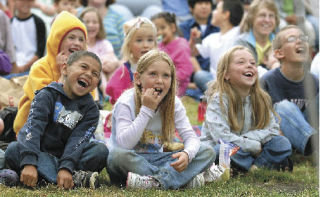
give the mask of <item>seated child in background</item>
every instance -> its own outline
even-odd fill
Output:
[[[125,63],[116,70],[111,77],[107,85],[106,92],[110,97],[111,104],[115,104],[115,103],[124,90],[131,88],[133,85],[133,74],[137,68],[137,63],[140,57],[144,54],[153,49],[157,47],[156,38],[156,33],[157,31],[155,26],[149,19],[141,17],[127,21],[124,26],[125,37],[124,42],[121,49],[122,56]]]
[[[110,78],[113,72],[118,68],[119,64],[118,58],[115,54],[111,43],[106,39],[105,40],[106,34],[102,22],[102,20],[98,12],[95,8],[90,7],[84,9],[79,17],[87,27],[88,34],[88,38],[87,42],[88,48],[87,50],[97,54],[102,62],[102,68],[101,81],[99,87],[105,99],[106,95],[105,90],[106,88],[107,82]]]
[[[207,90],[207,83],[212,80],[216,79],[216,73],[218,62],[223,53],[233,46],[236,39],[240,33],[238,25],[240,24],[243,14],[243,8],[242,3],[238,0],[225,0],[223,1],[219,1],[216,8],[212,13],[212,19],[211,24],[216,26],[220,28],[220,32],[212,33],[202,40],[202,43],[196,43],[197,38],[200,38],[201,32],[196,28],[192,28],[190,36],[190,45],[192,52],[194,56],[200,55],[205,58],[210,58],[210,72],[204,70],[200,70],[194,74],[194,80],[201,91],[204,92]]]
[[[37,91],[31,105],[30,113],[26,123],[19,133],[17,138],[17,142],[10,143],[6,151],[5,159],[8,166],[20,175],[20,180],[24,185],[34,187],[37,183],[43,179],[47,182],[57,184],[60,188],[69,189],[75,186],[79,186],[94,188],[98,186],[98,172],[102,170],[106,165],[108,150],[104,144],[100,143],[89,142],[97,125],[99,116],[99,111],[90,93],[98,85],[101,69],[101,63],[98,57],[93,53],[86,51],[77,51],[70,55],[67,63],[62,64],[61,75],[61,79],[62,83],[52,82],[48,86]]]
[[[47,54],[33,65],[31,69],[27,80],[24,86],[24,94],[20,101],[16,118],[14,122],[14,130],[17,134],[26,121],[29,113],[31,102],[34,96],[34,92],[48,85],[53,81],[58,81],[61,75],[60,70],[60,66],[65,63],[68,57],[72,52],[86,49],[86,35],[87,33],[85,25],[75,16],[67,12],[64,11],[58,15],[53,22],[51,30],[47,40]]]
[[[258,70],[259,78],[263,76],[267,71],[275,68],[280,67],[280,63],[276,57],[274,55],[274,51],[271,46],[265,53],[264,57],[263,58],[263,63],[257,66]]]
[[[47,5],[42,3],[38,1],[34,4],[34,7],[39,9],[45,14],[49,16],[53,16],[62,12],[63,11],[67,11],[72,14],[76,15],[77,11],[76,9],[77,7],[77,0],[54,0],[53,3],[53,5]]]
[[[177,35],[179,30],[176,23],[176,18],[175,14],[167,12],[161,12],[161,13],[154,15],[151,19],[157,27],[157,35],[161,37],[161,41],[159,44],[159,49],[165,51],[170,56],[174,63],[176,67],[176,71],[178,86],[178,91],[177,93],[179,97],[184,96],[190,80],[193,70],[193,66],[191,60],[192,57],[194,62],[198,60],[191,56],[191,52],[190,47],[188,41],[184,38]]]
[[[110,153],[108,159],[108,170],[112,182],[121,183],[126,183],[128,188],[153,188],[176,189],[185,186],[194,188],[204,185],[205,180],[203,170],[207,174],[212,175],[211,170],[206,170],[213,162],[215,158],[215,154],[211,148],[200,144],[200,141],[193,130],[187,117],[185,109],[179,98],[175,96],[176,88],[176,82],[175,67],[169,56],[164,52],[157,50],[151,50],[139,59],[137,70],[134,75],[134,88],[124,92],[118,100],[114,107],[112,119],[112,131],[110,149]],[[176,128],[184,143],[184,146],[177,147],[173,141]]]
[[[232,166],[244,170],[255,169],[261,167],[271,168],[288,167],[292,170],[291,161],[287,158],[292,154],[291,145],[288,139],[280,134],[279,129],[279,125],[276,120],[276,114],[273,109],[271,100],[267,93],[260,88],[255,59],[251,51],[243,46],[236,46],[227,51],[221,58],[218,64],[217,75],[217,79],[209,85],[207,92],[208,104],[205,121],[202,128],[203,137],[201,139],[205,143],[212,146],[217,153],[219,153],[219,147],[218,140],[221,139],[226,142],[234,144],[240,147],[239,151],[231,157]]]

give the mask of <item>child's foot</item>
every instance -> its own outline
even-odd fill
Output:
[[[205,182],[211,182],[221,180],[227,181],[230,177],[230,170],[223,167],[222,166],[213,164],[211,167],[204,172],[204,176]]]
[[[73,178],[73,182],[74,180],[75,187],[82,187],[94,189],[99,187],[100,185],[98,179],[98,172],[84,171],[80,170],[78,171],[74,171]]]
[[[198,188],[204,186],[205,181],[204,174],[205,173],[201,173],[197,175],[186,185],[186,188]]]
[[[158,188],[160,187],[160,183],[157,180],[150,176],[143,176],[130,172],[129,171],[126,183],[126,187],[129,188],[145,189],[154,188]]]
[[[7,186],[17,186],[19,182],[19,177],[15,171],[8,169],[2,169],[4,170],[0,170],[0,184],[3,184]]]

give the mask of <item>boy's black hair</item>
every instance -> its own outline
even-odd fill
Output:
[[[54,0],[54,3],[57,4],[62,0]],[[70,0],[68,1],[72,1],[76,2],[76,0]]]
[[[196,3],[201,2],[210,2],[213,7],[213,3],[212,0],[188,0],[188,4],[190,8],[191,7],[193,9]]]
[[[243,15],[244,12],[242,2],[241,4],[240,0],[223,0],[223,11],[229,11],[230,13],[229,22],[234,26],[238,26],[240,23],[242,19]]]
[[[87,56],[94,58],[99,64],[100,65],[100,69],[102,68],[102,64],[99,57],[94,53],[93,52],[82,50],[84,51],[76,51],[74,52],[68,57],[67,64],[69,66],[71,65],[82,57]]]
[[[110,6],[108,5],[110,5],[116,2],[114,1],[116,0],[106,0],[105,6],[108,7]],[[80,0],[81,5],[85,7],[89,6],[88,5],[88,0]]]

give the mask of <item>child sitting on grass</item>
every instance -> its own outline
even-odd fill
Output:
[[[72,53],[69,57],[68,61],[62,65],[61,74],[61,79],[62,83],[53,82],[39,91],[36,91],[35,96],[32,102],[30,112],[26,123],[18,134],[17,141],[9,144],[5,155],[6,163],[9,167],[20,175],[20,182],[27,186],[34,187],[38,184],[44,181],[56,184],[61,188],[70,189],[76,186],[95,188],[99,186],[98,174],[106,165],[108,150],[104,144],[100,143],[89,143],[89,140],[92,136],[97,126],[99,115],[99,111],[90,93],[98,85],[101,69],[101,63],[98,57],[93,53],[86,51],[80,51]],[[13,179],[7,169],[8,178],[3,173],[1,179],[11,179],[13,182],[7,180],[3,181],[8,185],[18,185],[17,179]]]
[[[202,131],[203,135],[202,140],[207,144],[212,146],[217,153],[219,153],[219,147],[218,140],[220,139],[226,142],[237,145],[241,148],[236,154],[231,157],[232,166],[246,171],[256,169],[260,167],[272,168],[287,167],[292,171],[291,161],[287,158],[292,154],[291,145],[288,139],[280,134],[280,129],[275,117],[277,116],[273,109],[271,100],[267,93],[262,90],[259,84],[257,68],[255,59],[251,50],[242,46],[236,46],[227,51],[221,58],[218,64],[217,73],[217,80],[209,84],[208,90],[206,93],[208,97],[208,105],[206,113],[206,119],[203,125]]]

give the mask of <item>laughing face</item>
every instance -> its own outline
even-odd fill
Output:
[[[267,37],[274,31],[276,23],[276,16],[274,12],[266,8],[262,7],[257,12],[255,18],[253,22],[253,32],[255,36],[262,37]]]
[[[62,52],[68,57],[69,55],[75,51],[77,51],[84,50],[86,47],[86,42],[85,35],[82,31],[78,29],[74,29],[68,33],[67,34],[63,39],[60,46],[59,51],[59,53]]]
[[[276,57],[282,61],[287,63],[294,64],[302,64],[306,62],[308,60],[309,56],[309,49],[307,37],[304,35],[302,31],[296,28],[291,28],[279,33],[281,33],[282,40],[281,38],[281,41],[282,45],[279,50],[278,48],[275,52]]]
[[[234,52],[227,72],[225,76],[225,78],[241,96],[242,97],[246,97],[249,93],[251,88],[256,82],[258,76],[256,64],[255,60],[253,56],[249,51],[242,49]]]
[[[88,11],[88,12],[84,14],[82,19],[87,28],[88,35],[88,39],[95,40],[99,31],[100,26],[99,23],[99,17],[96,12],[92,11]]]
[[[87,94],[96,88],[98,84],[100,78],[100,74],[101,70],[100,65],[95,59],[89,56],[83,56],[70,65],[67,65],[65,63],[62,69],[62,73],[65,77],[64,85],[63,88],[68,97],[71,99],[77,98],[83,96]]]

